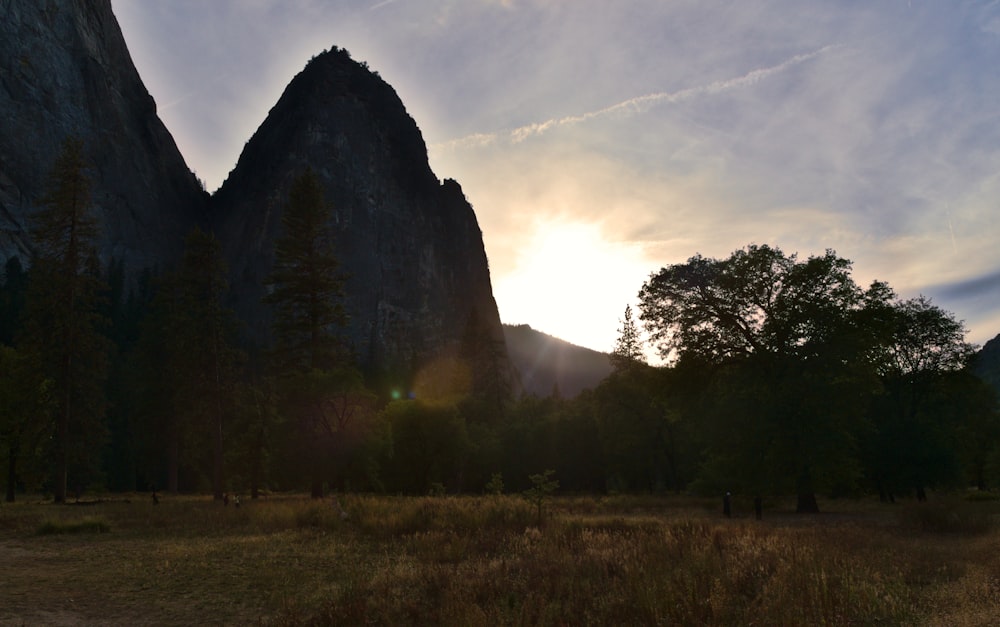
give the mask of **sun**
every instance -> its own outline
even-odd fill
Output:
[[[644,259],[641,246],[634,243],[613,241],[605,236],[599,224],[576,222],[551,221],[539,223],[528,237],[520,251],[513,271],[495,279],[495,293],[502,320],[509,323],[527,323],[536,329],[576,344],[601,351],[611,351],[626,305],[634,305],[637,294],[650,270],[649,262]]]

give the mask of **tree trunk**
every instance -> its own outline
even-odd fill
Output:
[[[311,497],[314,499],[322,499],[324,495],[323,482],[322,478],[314,474],[311,484]]]
[[[179,490],[179,439],[175,429],[173,433],[171,433],[168,448],[167,491],[172,494],[177,494]]]
[[[223,437],[223,428],[221,414],[218,414],[217,423],[214,435],[213,474],[213,494],[214,500],[222,500],[224,479],[223,470],[223,456],[224,452]]]
[[[68,449],[69,427],[69,409],[68,405],[69,401],[67,392],[66,409],[61,413],[57,431],[56,456],[56,466],[54,478],[55,483],[53,487],[54,495],[54,502],[59,503],[65,503],[66,499],[68,478]]]
[[[18,452],[18,446],[12,443],[8,449],[8,468],[6,494],[6,502],[11,503],[15,502],[16,474],[16,464]]]
[[[814,493],[797,494],[797,502],[796,513],[819,513],[819,507]]]

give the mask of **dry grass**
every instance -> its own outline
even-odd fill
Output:
[[[158,507],[143,498],[78,507],[36,503],[0,505],[0,587],[4,592],[0,624],[50,624],[353,624],[538,625],[581,624],[874,624],[988,625],[1000,612],[1000,531],[993,525],[1000,503],[950,500],[890,507],[868,502],[825,503],[831,513],[813,517],[794,516],[782,503],[772,504],[761,523],[748,518],[721,519],[715,503],[690,498],[614,497],[566,497],[551,502],[546,524],[537,528],[531,504],[515,497],[421,498],[347,496],[340,501],[351,517],[344,521],[329,501],[315,502],[299,497],[275,497],[227,509],[204,498],[164,498]],[[43,527],[77,532],[38,535]]]

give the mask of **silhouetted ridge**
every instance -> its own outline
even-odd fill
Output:
[[[237,308],[254,343],[268,345],[270,311],[261,305],[262,283],[273,266],[272,244],[280,230],[280,217],[291,181],[309,167],[316,173],[333,208],[336,252],[347,275],[345,305],[350,317],[348,339],[365,366],[392,372],[412,371],[436,356],[459,351],[466,328],[475,320],[503,354],[503,339],[480,230],[474,212],[456,181],[439,182],[429,167],[423,136],[393,89],[364,65],[353,61],[346,51],[335,48],[314,57],[292,81],[244,149],[237,164],[212,201],[213,222],[231,266]]]
[[[998,395],[1000,395],[1000,334],[992,339],[986,342],[973,361],[972,369],[980,378],[989,384],[996,390]]]
[[[511,361],[519,373],[524,392],[541,397],[550,396],[556,388],[563,397],[572,398],[585,389],[593,389],[612,372],[612,368],[608,354],[581,347],[536,330],[525,324],[517,325],[505,324],[503,328]]]
[[[332,103],[353,100],[359,105],[355,110],[364,112],[368,123],[376,124],[380,138],[393,147],[392,175],[403,185],[429,193],[439,182],[429,167],[426,147],[416,123],[407,113],[395,90],[363,64],[352,60],[348,51],[335,47],[312,58],[292,80],[240,155],[238,162],[216,194],[217,200],[222,204],[234,188],[244,189],[255,182],[247,177],[274,157],[266,152],[276,142],[299,130],[298,126],[301,121],[315,116],[314,112]],[[351,127],[363,120],[345,119],[336,126],[346,140],[356,139],[350,132]],[[315,128],[313,132],[321,134],[331,130]]]

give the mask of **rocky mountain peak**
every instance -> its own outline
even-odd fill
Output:
[[[236,305],[251,334],[260,344],[266,344],[271,313],[260,304],[263,280],[273,267],[273,243],[279,232],[281,211],[291,181],[308,167],[318,174],[332,208],[336,251],[347,274],[346,304],[350,320],[347,336],[362,364],[384,371],[406,371],[443,353],[459,351],[470,324],[481,325],[486,343],[499,346],[503,362],[507,363],[499,317],[492,293],[487,260],[475,214],[456,181],[439,182],[430,169],[422,135],[393,89],[363,64],[353,61],[346,51],[334,48],[312,59],[290,84],[245,148],[238,163],[212,201],[213,222],[232,267]]]
[[[247,329],[247,339],[261,348],[269,345],[270,310],[261,302],[264,280],[273,268],[273,243],[280,234],[282,210],[290,183],[308,167],[317,174],[334,211],[332,221],[337,255],[347,276],[345,305],[350,317],[347,338],[362,366],[383,373],[413,373],[440,358],[470,355],[508,376],[509,366],[481,234],[474,212],[456,181],[440,182],[430,169],[423,137],[394,90],[372,71],[336,47],[315,57],[292,81],[248,143],[229,177],[215,195],[209,198],[184,162],[136,71],[108,0],[0,0],[0,225],[0,256],[30,258],[31,244],[27,221],[46,191],[46,178],[66,138],[80,138],[91,166],[92,202],[103,229],[99,247],[103,262],[122,261],[129,272],[172,265],[182,249],[184,236],[196,225],[211,229],[219,238],[232,273],[233,302]]]
[[[157,265],[177,255],[185,232],[203,214],[207,198],[181,156],[171,136],[157,116],[155,104],[138,75],[108,0],[1,0],[0,5],[0,109],[4,117],[0,124],[0,256],[30,257],[27,217],[34,211],[45,190],[47,175],[67,136],[83,140],[94,186],[92,202],[103,227],[99,253],[105,262],[114,257],[133,270]]]

